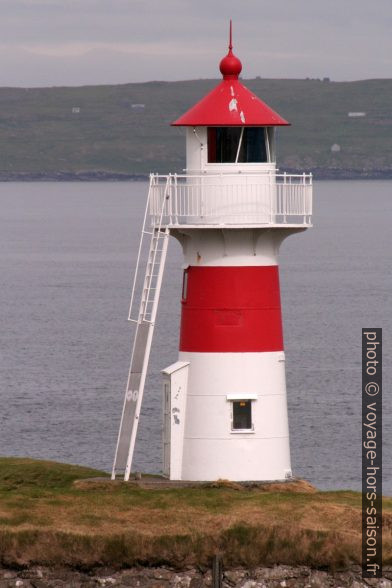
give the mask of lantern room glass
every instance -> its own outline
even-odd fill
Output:
[[[266,128],[262,127],[208,127],[207,133],[208,151],[208,163],[265,163],[270,161],[270,154],[268,133]]]

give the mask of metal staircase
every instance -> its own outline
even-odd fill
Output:
[[[169,181],[167,181],[162,200],[160,214],[154,217],[153,226],[149,226],[150,218],[149,213],[150,201],[154,187],[154,178],[151,176],[150,185],[139,248],[132,291],[128,320],[136,323],[136,327],[129,374],[126,388],[122,414],[112,474],[112,480],[118,475],[123,475],[125,482],[129,479],[140,413],[149,359],[154,328],[164,269],[170,232],[168,226],[162,227],[163,214],[169,195]],[[140,292],[139,283],[140,271],[145,243],[150,238],[144,278]],[[135,300],[140,299],[138,314],[134,317],[132,316]]]

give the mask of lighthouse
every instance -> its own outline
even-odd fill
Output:
[[[233,52],[230,24],[229,50],[219,66],[223,79],[215,88],[171,125],[186,128],[186,168],[183,174],[151,175],[129,316],[136,326],[129,377],[127,383],[112,475],[129,479],[167,251],[168,240],[172,236],[180,242],[183,252],[183,273],[179,353],[173,364],[162,370],[163,450],[163,475],[172,480],[207,481],[226,479],[237,481],[285,480],[292,476],[290,455],[284,351],[278,263],[279,248],[284,239],[311,226],[312,204],[312,178],[310,174],[287,174],[276,168],[275,129],[290,124],[250,91],[239,79],[243,65]]]

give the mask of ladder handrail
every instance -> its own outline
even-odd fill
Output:
[[[137,322],[138,319],[132,319],[132,312],[137,286],[137,278],[138,278],[144,238],[145,234],[151,234],[151,240],[153,240],[155,231],[160,231],[156,234],[160,234],[162,227],[162,223],[166,201],[169,196],[169,192],[170,174],[166,179],[166,183],[164,193],[164,197],[162,201],[158,224],[153,223],[152,231],[147,231],[146,227],[150,216],[149,212],[150,204],[150,200],[153,194],[153,186],[158,184],[155,183],[156,178],[156,174],[150,174],[150,180],[149,189],[142,227],[142,231],[140,240],[132,288],[128,316],[128,320],[132,322]],[[154,257],[152,266],[155,266],[155,254]],[[149,246],[151,247],[151,241]]]
[[[152,341],[153,332],[155,324],[155,316],[158,305],[160,288],[156,290],[154,300],[152,313],[144,355],[142,372],[137,399],[136,400],[135,416],[132,428],[131,435],[129,442],[129,448],[127,461],[124,474],[124,481],[128,481],[130,476],[134,450],[141,408],[144,392],[145,383]],[[166,247],[165,247],[162,259],[163,263],[162,270],[160,273],[160,285],[162,281],[163,268],[165,261],[169,234],[169,230],[166,228],[165,233],[166,236],[165,241]],[[129,384],[131,376],[131,372],[130,370],[126,394],[129,392]]]
[[[150,200],[152,189],[152,185],[155,178],[153,174],[150,174],[150,178],[149,189],[144,215],[142,228],[142,232],[139,244],[138,252],[135,269],[133,284],[132,286],[130,303],[128,315],[128,320],[131,320],[131,315],[134,297],[135,295],[138,273],[142,248],[143,241],[143,237],[146,225],[147,219],[149,215],[149,208]]]
[[[169,186],[171,182],[171,175],[170,173],[167,179],[163,198],[161,208],[158,225],[154,225],[153,230],[152,240],[156,238],[156,247],[159,242],[161,236],[162,220],[164,215],[164,211],[167,201],[169,197]],[[153,274],[153,269],[155,266],[157,250],[155,246],[154,250],[153,257],[151,265],[151,271]],[[146,305],[147,305],[149,299],[151,288],[151,279],[148,279],[148,288],[146,298]],[[145,308],[143,314],[145,316],[146,307]],[[156,235],[154,234],[156,231]]]
[[[153,225],[152,232],[146,232],[149,205],[152,192],[153,177],[151,175],[149,192],[138,254],[132,291],[130,309],[128,318],[130,318],[137,287],[137,276],[141,262],[143,241],[146,234],[151,234],[149,250],[147,259],[136,329],[132,349],[131,359],[126,388],[112,472],[112,479],[114,479],[119,468],[117,463],[119,455],[119,449],[121,444],[120,458],[123,465],[121,470],[125,469],[124,480],[129,479],[139,419],[150,352],[163,275],[170,231],[167,226],[162,232],[162,221],[167,200],[170,198],[170,188],[171,178],[167,178],[161,209],[158,222]],[[138,333],[144,333],[139,329],[146,329],[145,339],[142,335],[142,364],[137,358]],[[131,385],[135,386],[135,378],[138,374],[140,378],[138,385],[131,391]],[[124,462],[126,448],[128,446],[126,464]],[[151,284],[156,276],[156,281],[154,289]],[[129,420],[125,421],[127,411]],[[153,306],[148,310],[149,302]],[[158,249],[161,242],[163,249]],[[135,402],[133,408],[129,403]],[[158,265],[158,273],[154,272]],[[132,425],[127,429],[127,424]]]

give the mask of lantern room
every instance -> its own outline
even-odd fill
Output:
[[[186,127],[186,170],[187,174],[213,173],[237,173],[268,172],[276,170],[275,127],[290,125],[287,121],[269,107],[239,81],[239,75],[242,69],[241,61],[233,54],[231,28],[228,54],[220,61],[220,71],[223,77],[222,82],[194,106],[171,125]]]

